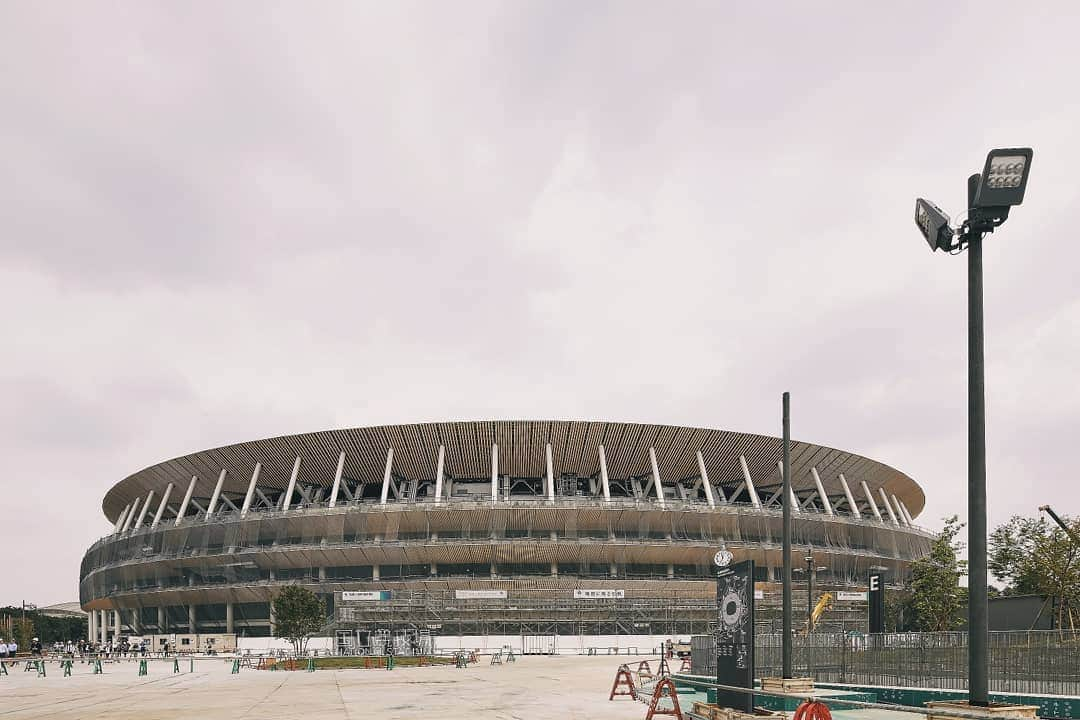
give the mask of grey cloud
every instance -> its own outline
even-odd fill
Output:
[[[91,7],[8,2],[0,11],[0,323],[9,346],[0,364],[6,489],[17,538],[57,522],[71,531],[11,569],[39,602],[71,600],[82,548],[107,528],[97,509],[109,485],[147,464],[212,445],[331,426],[473,417],[600,417],[778,432],[780,392],[794,392],[796,437],[869,454],[909,472],[927,489],[926,525],[965,508],[965,259],[929,255],[910,218],[915,195],[930,196],[955,214],[988,146],[1031,143],[1037,149],[1028,200],[985,248],[992,521],[1051,497],[1067,512],[1076,495],[1061,471],[1060,449],[1080,420],[1072,375],[1079,323],[1070,209],[1076,204],[1077,103],[1066,91],[1078,59],[1064,2],[1017,14],[1012,5],[910,3],[896,10],[857,2],[826,6],[615,3],[508,3],[275,6],[244,2],[208,7],[145,2]],[[971,56],[963,37],[1009,38],[1009,51]],[[1009,490],[1019,477],[1031,488],[1022,499]]]

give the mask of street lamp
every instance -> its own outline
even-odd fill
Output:
[[[941,249],[953,255],[968,249],[968,433],[969,663],[969,705],[986,707],[989,703],[987,652],[988,640],[987,604],[987,538],[985,460],[984,363],[982,267],[982,241],[986,233],[991,233],[1007,219],[1011,207],[1023,203],[1033,153],[1030,148],[992,149],[988,154],[982,172],[968,178],[968,215],[963,224],[954,230],[945,214],[935,204],[923,199],[916,200],[915,222],[933,250]]]

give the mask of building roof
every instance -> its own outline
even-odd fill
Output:
[[[82,617],[88,614],[82,610],[79,602],[67,602],[43,607],[39,607],[38,611],[44,615],[57,616],[75,616]]]
[[[645,477],[650,471],[649,448],[655,449],[660,477],[666,482],[699,476],[696,453],[701,452],[710,482],[733,488],[743,481],[740,456],[745,457],[750,476],[759,488],[778,485],[782,440],[776,437],[712,429],[665,425],[598,421],[495,420],[405,424],[331,430],[257,440],[200,451],[152,465],[118,482],[105,496],[102,509],[110,522],[115,522],[127,504],[153,490],[158,498],[170,482],[183,490],[194,475],[197,479],[195,497],[209,497],[221,471],[227,472],[223,491],[244,493],[257,463],[261,464],[258,486],[283,490],[287,486],[296,456],[302,457],[297,481],[313,485],[332,485],[340,452],[345,452],[344,476],[360,482],[382,482],[389,448],[393,448],[393,471],[398,477],[428,479],[435,477],[438,448],[445,445],[447,475],[457,478],[491,477],[493,444],[498,446],[498,474],[516,477],[542,477],[546,472],[546,445],[551,444],[555,475],[591,476],[599,471],[599,446],[604,445],[608,475],[614,478]],[[828,495],[843,493],[838,476],[843,473],[850,484],[865,481],[873,492],[879,487],[901,499],[914,518],[924,509],[925,493],[908,475],[875,460],[834,448],[793,440],[791,450],[792,480],[794,488],[813,487],[812,467],[817,469]]]

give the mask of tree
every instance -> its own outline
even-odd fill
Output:
[[[0,607],[0,636],[14,632],[14,628],[8,631],[6,618],[11,618],[12,623],[25,617],[29,629],[22,628],[18,631],[21,635],[16,635],[21,647],[23,644],[22,635],[26,635],[27,646],[31,637],[37,637],[45,644],[56,642],[76,641],[87,636],[88,619],[84,617],[57,617],[44,614],[39,609],[25,610],[16,606]]]
[[[956,537],[964,526],[955,515],[945,520],[945,526],[932,543],[929,555],[913,562],[911,568],[911,598],[910,605],[914,614],[913,625],[922,631],[943,631],[955,629],[962,622],[961,611],[966,604],[966,591],[959,587],[959,578],[966,573],[966,561],[958,561],[957,554],[963,547]]]
[[[995,528],[989,539],[988,568],[998,578],[1006,583],[1006,594],[1029,594],[1042,595],[1055,601],[1057,613],[1057,628],[1073,625],[1073,609],[1080,605],[1080,567],[1076,546],[1060,528],[1053,526],[1044,518],[1014,516],[1005,524]],[[1064,522],[1075,530],[1080,530],[1080,522],[1065,517]]]
[[[297,654],[304,654],[309,637],[322,629],[326,619],[326,603],[310,590],[300,585],[288,585],[273,600],[273,608],[276,621],[276,631],[279,637],[283,637],[291,641]]]

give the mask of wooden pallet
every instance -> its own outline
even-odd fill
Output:
[[[796,693],[812,693],[814,689],[814,682],[812,678],[762,678],[761,683],[761,690],[771,692]]]

